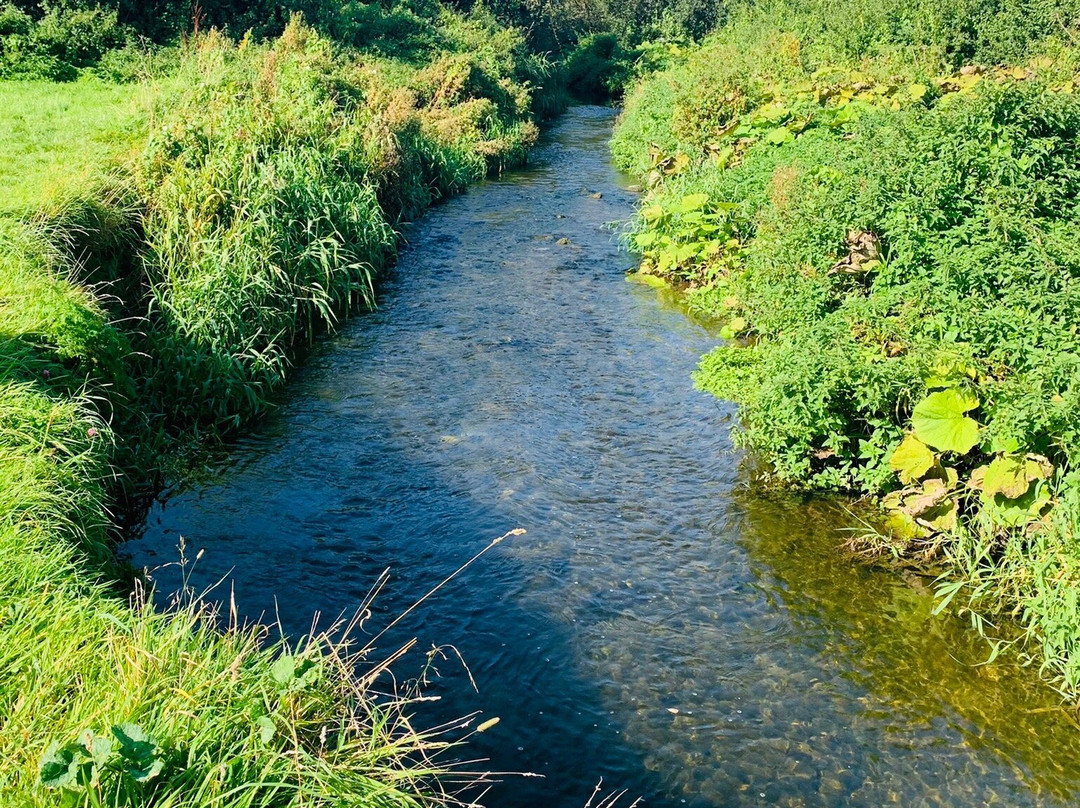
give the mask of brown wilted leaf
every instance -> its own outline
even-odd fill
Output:
[[[879,238],[869,231],[853,230],[848,233],[846,240],[848,255],[836,263],[829,270],[829,274],[859,274],[876,269],[880,264]]]

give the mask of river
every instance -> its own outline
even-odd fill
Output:
[[[830,501],[765,498],[752,492],[743,460],[730,444],[734,408],[694,390],[689,375],[717,338],[689,318],[661,291],[626,280],[633,259],[619,249],[616,223],[630,218],[634,196],[608,159],[612,111],[579,106],[554,125],[534,154],[533,165],[444,203],[407,231],[409,244],[382,292],[378,311],[355,319],[306,357],[279,409],[203,473],[164,493],[127,551],[134,563],[154,567],[176,559],[178,538],[205,553],[189,576],[196,589],[227,578],[214,597],[234,597],[242,615],[275,619],[292,634],[356,608],[382,569],[392,574],[369,627],[376,631],[495,537],[520,526],[528,531],[499,545],[412,613],[382,647],[415,635],[423,648],[454,645],[477,685],[448,650],[418,721],[432,724],[477,710],[502,722],[469,742],[467,756],[489,758],[486,768],[542,774],[543,778],[504,777],[483,800],[494,808],[581,808],[599,779],[655,806],[1050,806],[1074,804],[1080,794],[1080,732],[1034,673],[1007,662],[980,666],[989,650],[959,618],[933,617],[926,581],[854,565],[837,552],[844,513]],[[175,566],[154,573],[163,593],[179,585]],[[400,675],[416,674],[425,657],[419,653],[401,663]]]

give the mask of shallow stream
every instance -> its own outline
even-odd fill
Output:
[[[357,318],[307,358],[282,406],[201,480],[180,485],[154,506],[141,536],[126,546],[135,563],[152,567],[176,559],[178,538],[206,551],[190,578],[198,588],[228,576],[242,614],[277,619],[293,634],[356,608],[382,569],[393,574],[370,627],[378,629],[494,538],[515,527],[529,531],[495,548],[404,621],[422,647],[452,644],[467,662],[479,692],[450,653],[431,692],[443,697],[419,714],[430,724],[477,710],[502,722],[469,743],[468,756],[489,758],[491,769],[535,772],[542,778],[505,777],[484,799],[492,808],[581,808],[598,780],[644,797],[647,806],[1058,806],[1080,799],[1080,732],[1033,671],[1001,663],[982,666],[988,650],[959,619],[933,617],[926,582],[856,566],[837,553],[844,513],[827,501],[779,501],[755,496],[730,440],[733,408],[693,389],[690,376],[700,355],[717,341],[658,291],[625,279],[632,258],[620,251],[613,223],[629,219],[634,197],[609,162],[610,110],[577,107],[556,125],[535,153],[534,165],[446,202],[416,225],[376,313]],[[177,585],[175,567],[156,573],[163,591]]]

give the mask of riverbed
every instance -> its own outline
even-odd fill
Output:
[[[378,311],[355,319],[306,357],[279,409],[202,473],[165,492],[126,551],[136,564],[153,568],[176,560],[181,535],[189,558],[204,550],[187,581],[198,590],[223,580],[211,597],[234,600],[242,616],[276,621],[291,635],[355,610],[384,568],[392,574],[367,628],[376,632],[493,539],[517,527],[528,532],[500,544],[413,612],[379,647],[418,637],[420,651],[398,667],[402,678],[418,673],[431,646],[444,647],[429,693],[442,699],[418,708],[418,722],[432,725],[476,711],[501,722],[468,743],[469,768],[543,775],[501,777],[483,801],[494,808],[582,808],[598,779],[654,806],[1065,806],[1080,798],[1080,731],[1036,673],[1005,660],[982,665],[990,650],[960,618],[932,616],[932,593],[925,579],[857,566],[837,551],[850,520],[839,502],[763,496],[752,488],[744,459],[731,446],[734,408],[694,389],[690,377],[699,357],[719,340],[662,291],[627,279],[633,258],[619,248],[618,229],[631,215],[635,196],[609,162],[612,111],[578,106],[554,125],[534,154],[532,165],[446,202],[407,230],[408,244],[382,291]],[[181,583],[177,566],[154,572],[163,594]]]

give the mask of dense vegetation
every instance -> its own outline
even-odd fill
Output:
[[[563,83],[586,100],[608,99],[636,80],[614,143],[616,158],[649,185],[632,241],[646,271],[689,289],[692,305],[722,321],[727,342],[702,361],[698,384],[741,405],[743,443],[766,459],[776,484],[873,495],[885,515],[860,549],[942,568],[941,601],[967,604],[977,624],[1002,613],[1018,618],[1025,647],[1070,695],[1080,693],[1080,457],[1080,337],[1073,319],[1080,300],[1080,52],[1074,48],[1077,0],[916,0],[766,0],[727,7],[709,0],[473,3],[230,0],[130,2],[16,0],[0,6],[0,789],[3,805],[417,805],[438,799],[441,739],[412,730],[408,694],[377,695],[378,664],[331,635],[276,641],[184,599],[164,614],[138,589],[128,597],[111,555],[112,507],[190,441],[230,434],[264,411],[298,347],[372,301],[378,275],[394,259],[399,226],[442,198],[524,159],[542,118],[564,105]]]
[[[0,805],[162,806],[414,805],[439,798],[432,754],[445,743],[409,727],[409,691],[380,695],[378,661],[328,635],[272,641],[266,628],[243,627],[184,599],[169,613],[156,612],[143,591],[120,595],[110,549],[110,509],[123,488],[150,478],[164,458],[195,437],[225,435],[261,412],[285,375],[293,349],[353,310],[370,305],[377,276],[394,256],[398,226],[433,202],[524,158],[537,132],[530,113],[544,65],[526,51],[523,37],[482,12],[464,16],[437,7],[423,22],[436,36],[428,46],[393,59],[384,47],[342,47],[294,18],[268,43],[205,30],[179,47],[158,52],[144,81],[119,85],[100,79],[103,43],[81,68],[69,35],[63,53],[45,48],[57,4],[28,27],[12,6],[3,11],[5,65],[28,65],[21,53],[38,53],[81,71],[74,83],[0,82],[3,202],[0,206],[0,771]]]
[[[1080,98],[1077,94],[1080,53],[1073,46],[1080,6],[1067,0],[1035,3],[764,0],[732,10],[725,26],[669,68],[638,83],[627,103],[613,147],[620,162],[649,181],[633,241],[648,271],[690,289],[692,304],[723,321],[726,343],[704,358],[696,379],[704,389],[740,404],[741,442],[769,462],[768,478],[785,486],[849,491],[878,498],[888,523],[856,542],[863,550],[942,568],[941,599],[969,607],[978,628],[1001,613],[1018,617],[1024,647],[1070,695],[1080,690],[1080,454],[1080,344],[1075,317],[1080,309]]]

